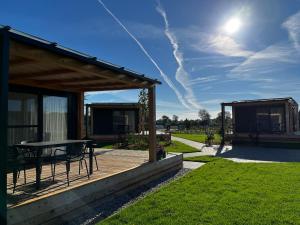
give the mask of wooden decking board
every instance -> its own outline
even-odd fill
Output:
[[[12,188],[13,187],[12,174],[8,174],[7,183],[8,181],[8,207],[10,208],[37,200],[38,199],[77,187],[81,185],[84,185],[103,178],[117,174],[139,166],[144,163],[148,162],[148,151],[122,150],[111,150],[109,151],[97,150],[97,160],[99,167],[99,171],[96,170],[96,166],[94,162],[94,174],[88,179],[84,163],[83,164],[83,168],[80,175],[78,173],[79,163],[77,162],[71,164],[70,179],[70,187],[67,186],[66,171],[65,166],[62,162],[56,166],[56,171],[55,182],[52,181],[50,165],[44,165],[42,173],[41,190],[35,190],[35,169],[26,170],[27,184],[24,184],[23,173],[22,171],[14,194]]]

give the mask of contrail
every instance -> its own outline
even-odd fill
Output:
[[[97,0],[103,7],[107,12],[124,30],[136,43],[143,52],[152,63],[157,69],[162,77],[169,86],[175,93],[178,99],[185,108],[191,109],[191,108],[187,102],[185,100],[181,94],[177,89],[173,83],[169,78],[163,71],[157,63],[147,51],[136,37],[130,32],[116,16],[111,12],[101,0]]]
[[[189,79],[190,81],[189,75],[184,68],[183,61],[183,56],[182,52],[179,51],[179,47],[178,42],[175,35],[171,32],[169,28],[169,24],[165,10],[162,7],[159,1],[158,0],[158,5],[156,9],[161,16],[163,17],[165,25],[165,34],[169,40],[172,46],[173,50],[173,54],[176,61],[178,65],[178,67],[176,71],[176,79],[182,86],[186,91],[187,95],[186,95],[185,99],[189,104],[197,109],[201,107],[198,103],[195,96],[193,91],[189,85]]]

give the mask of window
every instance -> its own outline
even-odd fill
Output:
[[[20,92],[9,92],[8,105],[8,142],[9,146],[20,143],[22,141],[45,141],[64,140],[68,138],[68,131],[67,127],[68,123],[68,97],[48,96],[42,96],[43,105],[38,106],[38,94],[32,94]],[[39,106],[43,109],[43,113],[39,114],[38,110]],[[42,119],[42,124],[38,124],[39,118]]]
[[[135,133],[136,131],[136,124],[135,119],[136,121],[135,111],[133,110],[116,110],[114,111],[113,112],[113,129],[114,133]]]
[[[282,107],[271,107],[270,113],[270,117],[271,127],[272,132],[280,132],[284,131],[285,127],[284,120],[284,108]]]
[[[68,138],[67,120],[68,118],[68,100],[66,97],[48,96],[44,96],[43,99],[43,137],[44,141],[53,141],[64,140]]]
[[[37,95],[13,92],[9,92],[8,101],[8,146],[19,143],[24,140],[29,141],[37,141],[38,137],[37,135],[38,129],[38,104]]]
[[[261,107],[257,108],[257,114],[256,112],[257,122],[257,130],[260,132],[266,132],[270,131],[270,125],[269,108],[265,107]]]
[[[113,131],[115,134],[122,133],[127,133],[128,131],[128,119],[124,112],[124,111],[115,110],[114,112],[113,110]]]
[[[260,132],[270,133],[274,133],[283,132],[285,129],[284,111],[284,107],[280,106],[271,106],[267,107],[261,107],[257,108],[256,114],[257,122],[257,130]]]

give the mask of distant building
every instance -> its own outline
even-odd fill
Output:
[[[113,140],[119,135],[130,133],[139,133],[139,124],[140,104],[136,103],[95,103],[91,104],[86,104],[86,110],[88,117],[87,123],[87,137],[100,140]]]
[[[264,142],[280,142],[299,141],[299,136],[296,136],[297,131],[299,131],[299,123],[298,104],[293,98],[290,97],[286,98],[261,99],[255,100],[236,101],[221,104],[223,111],[226,106],[232,106],[232,132],[233,142],[249,141]]]

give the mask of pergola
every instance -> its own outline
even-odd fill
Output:
[[[0,94],[0,166],[0,205],[1,219],[0,224],[6,224],[6,213],[7,208],[6,203],[6,169],[7,157],[7,132],[8,92],[11,85],[30,87],[68,92],[76,95],[78,100],[77,109],[77,139],[82,138],[84,134],[83,130],[84,118],[84,92],[95,91],[148,88],[149,126],[149,162],[156,161],[156,157],[155,102],[155,85],[161,83],[157,80],[148,78],[141,74],[98,60],[94,57],[60,46],[56,43],[47,41],[37,37],[19,32],[7,27],[0,27]]]

